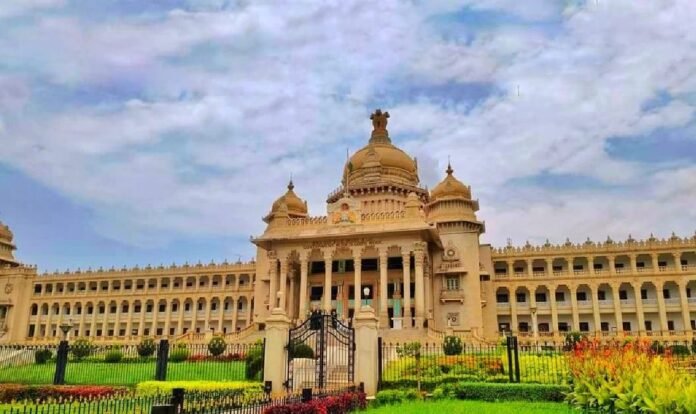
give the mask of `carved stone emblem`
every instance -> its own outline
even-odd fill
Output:
[[[13,285],[9,283],[7,283],[5,287],[5,292],[6,294],[10,294],[13,290]]]

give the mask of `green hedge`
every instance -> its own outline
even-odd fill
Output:
[[[434,398],[453,398],[471,400],[494,401],[508,401],[521,400],[533,402],[551,401],[560,402],[564,401],[565,395],[568,391],[568,386],[541,384],[520,384],[510,383],[506,384],[488,383],[472,383],[462,382],[454,384],[446,384],[436,389],[433,393]]]
[[[174,388],[182,388],[187,391],[196,392],[213,392],[217,391],[234,392],[245,395],[250,394],[262,394],[262,384],[238,381],[219,382],[217,381],[147,381],[136,384],[136,393],[140,395],[147,395],[170,394]]]
[[[464,374],[462,375],[445,375],[435,378],[425,378],[420,381],[421,390],[432,391],[442,384],[451,384],[465,382],[478,382],[501,383],[509,383],[509,376],[502,374],[491,376],[472,374]],[[416,379],[407,378],[391,381],[383,381],[381,385],[381,389],[402,389],[417,388],[418,381]]]
[[[404,401],[411,401],[420,399],[424,398],[422,394],[418,393],[418,391],[414,389],[407,390],[383,390],[378,392],[375,397],[374,405],[378,406],[385,405],[400,403]]]

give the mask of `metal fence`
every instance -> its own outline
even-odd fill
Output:
[[[300,394],[290,394],[276,398],[271,398],[267,393],[252,395],[231,391],[203,392],[186,392],[182,389],[174,389],[171,395],[137,396],[124,396],[88,401],[77,401],[31,405],[0,407],[0,414],[97,414],[101,413],[118,414],[218,414],[226,413],[245,414],[259,414],[272,407],[311,401],[328,397],[342,395],[348,392],[352,393],[361,392],[354,387],[337,390],[315,393],[309,389]]]
[[[508,337],[505,342],[495,345],[483,344],[479,345],[463,344],[461,349],[447,356],[442,343],[424,343],[414,347],[411,343],[384,343],[379,339],[379,388],[418,387],[429,390],[442,383],[455,382],[477,382],[567,384],[570,379],[568,359],[572,346],[541,343],[520,345],[515,337]],[[652,349],[654,353],[670,355],[670,361],[677,368],[696,375],[696,342],[653,342]]]
[[[195,379],[200,380],[225,381],[240,380],[261,381],[262,377],[264,347],[262,343],[252,344],[224,344],[215,348],[205,344],[171,344],[165,339],[145,349],[138,345],[97,345],[76,341],[70,343],[63,341],[57,346],[0,346],[0,383],[43,384],[124,385],[132,385],[149,380],[170,381]]]

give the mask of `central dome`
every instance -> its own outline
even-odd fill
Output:
[[[387,121],[389,114],[378,109],[371,117],[373,124],[373,131],[368,144],[353,155],[349,160],[344,168],[343,183],[350,187],[367,184],[382,183],[389,183],[412,186],[418,186],[419,182],[417,170],[417,162],[402,150],[393,145],[386,129]]]

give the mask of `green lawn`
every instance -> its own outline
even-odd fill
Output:
[[[66,384],[109,385],[134,385],[140,382],[154,379],[155,369],[155,362],[106,363],[102,362],[76,362],[70,361],[66,370]],[[167,375],[167,380],[202,380],[227,381],[244,380],[245,368],[245,362],[192,362],[172,363],[168,364]],[[33,364],[0,368],[0,383],[41,384],[52,384],[56,364],[46,363],[48,364]]]
[[[497,414],[504,413],[527,414],[551,414],[562,413],[567,414],[576,412],[563,403],[519,402],[502,402],[498,403],[474,401],[450,400],[444,401],[422,401],[412,402],[370,409],[364,412],[370,414],[383,414],[390,413],[409,414],[432,413],[463,414]]]

